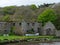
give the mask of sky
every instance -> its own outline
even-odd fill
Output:
[[[60,0],[0,0],[0,7],[10,6],[14,5],[18,6],[25,5],[29,5],[33,4],[40,5],[44,3],[56,3],[60,2]]]

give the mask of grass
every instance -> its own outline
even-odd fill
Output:
[[[47,38],[52,39],[54,37],[52,36],[0,36],[0,40],[5,40],[6,39],[11,40],[15,39],[16,40],[20,40],[32,38],[33,39],[34,38],[38,38],[36,39],[41,38]]]

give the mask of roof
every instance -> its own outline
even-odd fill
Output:
[[[53,23],[49,21],[42,27],[45,29],[52,28],[50,29],[55,29],[55,27]]]

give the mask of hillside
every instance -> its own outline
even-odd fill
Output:
[[[12,6],[0,8],[0,21],[5,21],[1,19],[3,18],[3,17],[7,15],[9,15],[10,19],[10,21],[21,21],[23,19],[27,21],[36,21],[37,18],[39,14],[43,12],[46,8],[45,5],[43,9],[42,6],[40,7],[41,6],[37,7],[35,5],[31,5],[29,6]]]

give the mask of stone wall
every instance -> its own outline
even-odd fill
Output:
[[[60,30],[56,30],[56,36],[60,37]]]
[[[0,34],[6,34],[10,33],[11,23],[7,22],[0,22]]]
[[[39,30],[41,30],[41,29],[42,24],[35,22],[27,22],[23,21],[21,22],[15,22],[15,28],[16,26],[15,33],[18,34],[23,34],[23,35],[27,33],[27,31],[32,30],[33,28],[34,32],[34,33],[38,33],[39,31],[38,32],[38,28],[40,28]]]

